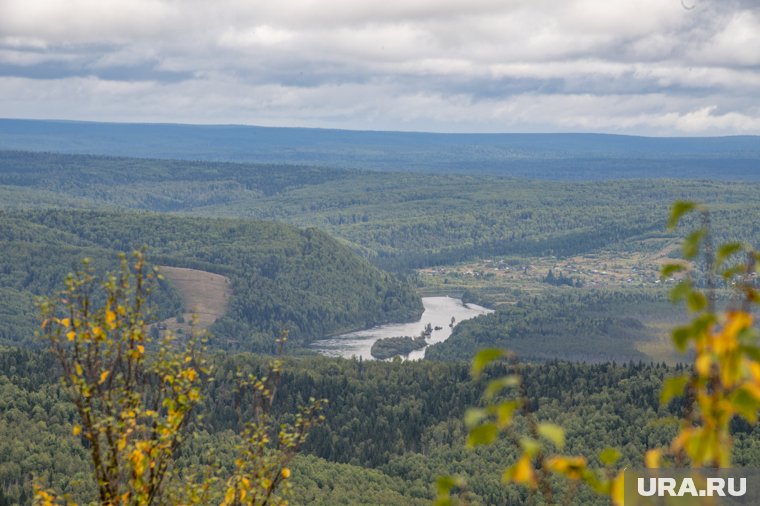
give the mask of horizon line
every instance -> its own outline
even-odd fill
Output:
[[[326,127],[269,125],[234,123],[195,123],[135,121],[121,121],[87,120],[52,118],[20,118],[0,117],[0,121],[8,121],[50,123],[69,123],[103,125],[153,126],[202,127],[269,129],[294,130],[315,130],[339,132],[366,133],[414,134],[425,135],[462,136],[478,135],[491,136],[513,135],[518,136],[548,136],[552,135],[571,136],[601,136],[652,139],[706,139],[752,137],[760,137],[760,134],[695,135],[647,135],[603,132],[585,131],[577,132],[567,131],[545,132],[517,132],[501,131],[469,132],[406,130],[363,129]]]

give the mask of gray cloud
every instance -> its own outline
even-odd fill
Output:
[[[450,131],[601,131],[659,135],[760,133],[760,50],[760,10],[755,0],[691,0],[692,10],[684,9],[679,0],[385,0],[381,2],[282,0],[275,2],[176,0],[1,0],[0,5],[0,116],[128,121],[162,121]]]

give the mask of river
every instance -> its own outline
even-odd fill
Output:
[[[442,327],[433,331],[427,342],[432,344],[444,341],[451,335],[453,329],[449,326],[453,316],[456,323],[492,312],[492,310],[473,304],[465,304],[459,299],[448,297],[422,297],[424,312],[417,322],[409,323],[387,324],[360,331],[344,334],[321,340],[315,341],[310,347],[325,356],[350,358],[354,356],[367,360],[373,360],[370,351],[373,343],[381,338],[404,336],[417,336],[421,334],[428,322],[434,327]],[[418,360],[424,358],[425,348],[411,353],[405,359],[412,360]]]

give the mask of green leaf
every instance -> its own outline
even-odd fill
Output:
[[[716,265],[719,265],[732,255],[742,250],[742,244],[737,242],[723,244],[719,249],[716,254]]]
[[[492,362],[506,355],[505,351],[501,349],[488,348],[479,351],[475,356],[472,363],[471,372],[474,378],[478,378],[486,366]]]
[[[687,298],[692,290],[692,285],[691,281],[687,279],[688,280],[683,280],[678,283],[671,289],[670,294],[670,298],[671,302],[676,303]]]
[[[688,346],[688,342],[692,336],[692,328],[689,326],[681,326],[673,329],[672,332],[672,338],[674,345],[678,351],[685,352]]]
[[[756,362],[760,362],[760,350],[758,347],[745,345],[740,348],[741,352],[745,354],[747,357]]]
[[[439,476],[436,481],[436,487],[439,494],[443,495],[447,494],[454,488],[463,486],[463,481],[461,477],[451,476],[446,475],[444,476]]]
[[[745,266],[740,264],[729,268],[723,271],[721,275],[725,280],[729,280],[735,276],[744,272]]]
[[[558,425],[550,423],[540,423],[538,426],[538,434],[550,441],[559,449],[564,448],[565,442],[565,432],[563,428]]]
[[[687,305],[690,311],[694,312],[698,312],[702,310],[706,307],[707,303],[707,299],[704,294],[699,291],[693,291],[689,293],[687,300]]]
[[[440,495],[432,502],[433,506],[453,506],[452,498],[447,495]]]
[[[692,331],[692,335],[696,336],[704,333],[708,331],[712,325],[716,324],[716,316],[712,313],[703,313],[697,317],[693,320],[691,325]]]
[[[470,431],[467,440],[467,446],[472,447],[482,445],[488,445],[494,442],[498,436],[498,429],[496,425],[492,423],[488,423],[474,428]]]
[[[532,438],[528,437],[520,437],[519,442],[520,446],[526,454],[532,458],[540,452],[541,448],[540,442]]]
[[[760,408],[760,402],[750,393],[746,390],[742,388],[737,391],[733,396],[733,404],[739,414],[749,422],[752,424],[756,423],[757,419],[757,413]]]
[[[672,377],[666,378],[663,383],[663,386],[660,397],[661,404],[665,405],[674,398],[683,394],[684,389],[688,382],[689,377],[685,375]]]
[[[439,476],[436,481],[436,487],[438,494],[438,496],[434,502],[434,506],[449,506],[453,504],[450,496],[451,490],[456,487],[460,488],[464,486],[464,481],[462,478],[453,476]]]
[[[692,259],[696,257],[699,251],[700,243],[706,233],[705,229],[700,229],[691,233],[686,237],[682,246],[682,250],[684,258],[688,259]]]
[[[469,428],[477,426],[481,421],[487,417],[487,413],[484,409],[474,408],[470,408],[466,410],[464,417],[465,425]]]
[[[696,208],[695,203],[688,201],[676,201],[673,205],[668,223],[668,228],[673,229],[676,227],[682,216]]]
[[[601,463],[606,466],[610,466],[616,463],[623,455],[617,450],[611,447],[607,447],[599,453],[599,458]]]
[[[510,425],[512,421],[513,414],[521,405],[521,401],[513,400],[501,403],[494,407],[497,419],[497,424],[499,428],[504,428]]]
[[[748,327],[740,331],[737,337],[738,341],[743,344],[745,348],[751,348],[757,341],[757,331],[752,327]]]
[[[510,375],[490,381],[484,393],[485,400],[491,400],[496,395],[504,389],[507,388],[519,386],[520,382],[520,377],[516,375]]]
[[[686,269],[684,265],[673,263],[669,263],[671,264],[666,264],[662,266],[661,273],[661,278],[668,278],[674,273],[683,271]]]

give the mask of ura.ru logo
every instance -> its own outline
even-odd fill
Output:
[[[705,478],[703,487],[699,488],[693,478],[687,477],[680,480],[667,477],[656,477],[645,478],[639,477],[637,485],[638,495],[645,497],[657,496],[662,497],[667,496],[680,497],[687,496],[698,497],[731,496],[736,497],[743,496],[746,492],[746,478],[731,478],[709,477]]]

